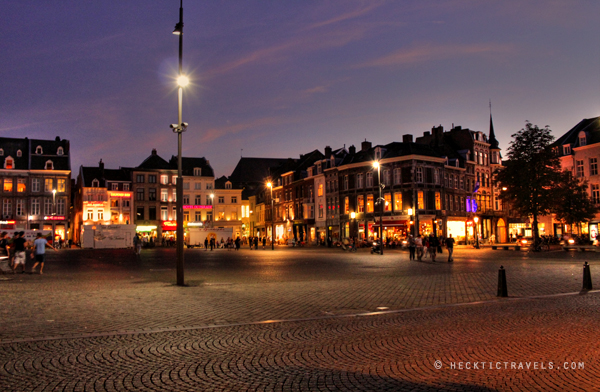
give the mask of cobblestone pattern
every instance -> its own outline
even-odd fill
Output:
[[[405,254],[390,252],[385,256],[372,256],[363,252],[356,255],[342,254],[343,262],[339,254],[276,252],[247,252],[227,252],[230,258],[249,258],[261,266],[257,273],[240,272],[241,279],[235,270],[216,273],[200,263],[195,268],[189,256],[190,269],[186,275],[192,287],[178,288],[169,283],[175,270],[165,271],[164,264],[148,262],[140,269],[120,265],[114,260],[103,262],[91,258],[85,266],[92,272],[70,272],[66,269],[57,274],[12,276],[13,280],[0,282],[0,294],[3,299],[0,309],[0,342],[77,334],[243,323],[267,320],[290,319],[369,312],[381,307],[401,309],[490,300],[496,299],[497,289],[497,269],[500,262],[506,266],[509,296],[518,297],[580,291],[582,284],[581,262],[586,257],[592,265],[592,281],[600,283],[600,264],[596,254],[545,254],[541,259],[532,259],[519,252],[488,251],[484,253],[458,253],[455,263],[409,262]],[[311,272],[322,264],[333,265],[339,262],[345,265],[340,277]],[[285,275],[285,266],[295,257],[300,257],[307,266],[298,268],[298,272]],[[220,255],[200,253],[206,264],[219,262]],[[46,270],[52,271],[52,262]],[[486,257],[475,259],[472,255]]]
[[[241,326],[77,339],[63,339],[0,345],[0,391],[347,391],[597,391],[600,384],[600,342],[596,337],[600,331],[600,294],[449,307],[435,310],[417,310],[400,314]],[[509,363],[508,368],[470,370],[460,369],[466,362]],[[583,363],[584,369],[563,369],[565,363]],[[547,369],[533,370],[536,361]],[[435,369],[436,361],[441,361],[441,369]],[[511,363],[517,364],[517,369],[511,369]]]

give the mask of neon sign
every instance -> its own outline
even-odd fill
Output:
[[[185,205],[184,204],[183,209],[212,209],[212,205]]]
[[[44,220],[65,220],[65,216],[46,216],[45,215]]]
[[[110,192],[109,190],[109,196],[114,197],[131,197],[132,193],[130,192]]]

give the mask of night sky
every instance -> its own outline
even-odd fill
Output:
[[[377,145],[401,140],[403,134],[419,135],[440,124],[448,131],[453,124],[488,132],[490,99],[495,128],[502,150],[506,151],[511,135],[523,128],[526,119],[540,126],[549,125],[557,138],[582,119],[600,116],[600,0],[486,1],[348,1],[215,1],[184,0],[184,68],[194,83],[184,91],[183,119],[190,124],[184,136],[184,156],[203,156],[210,160],[217,176],[230,174],[240,157],[293,157],[319,148],[359,145],[365,138]],[[64,138],[71,140],[74,177],[80,165],[95,165],[102,158],[108,168],[139,165],[155,147],[165,160],[177,153],[177,138],[168,125],[177,122],[177,98],[174,79],[177,75],[178,36],[171,34],[179,17],[179,0],[55,1],[1,0],[0,113],[0,135],[5,137]]]

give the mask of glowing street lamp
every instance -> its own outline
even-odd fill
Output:
[[[215,211],[216,213],[214,206],[214,194],[212,193],[210,194],[211,202],[212,213],[211,216],[211,224],[214,228],[215,215]]]
[[[478,238],[478,223],[479,219],[476,215],[474,218],[475,234],[476,243],[475,248],[478,249],[480,248]]]
[[[273,186],[272,182],[268,182],[266,186],[270,189],[271,207],[271,217],[272,225],[271,240],[272,250],[274,250],[274,203],[272,191],[273,190]]]

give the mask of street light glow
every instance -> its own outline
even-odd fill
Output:
[[[177,79],[177,82],[178,86],[182,87],[186,87],[189,83],[189,79],[188,77],[184,75],[180,75]]]
[[[378,167],[379,169],[379,163],[378,161],[374,161],[373,163],[373,167],[377,169]]]
[[[272,183],[270,182],[268,182],[267,185],[267,187],[271,188],[272,187]]]

